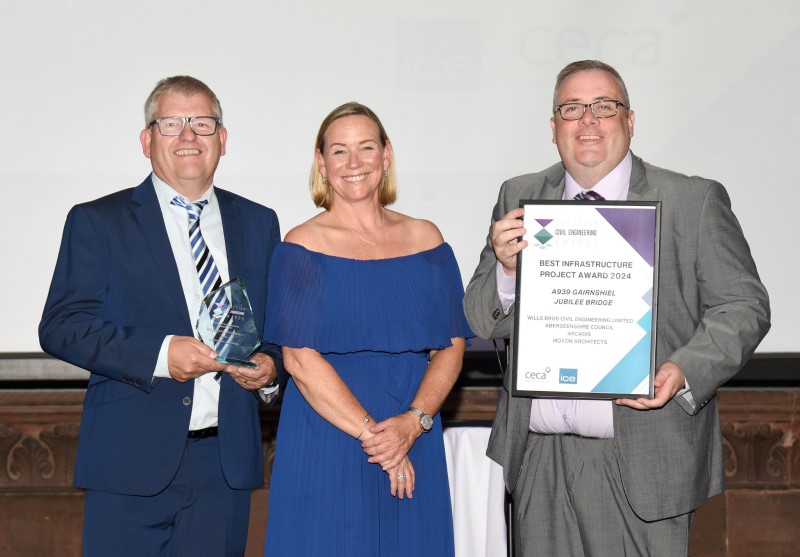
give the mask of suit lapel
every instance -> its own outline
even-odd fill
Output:
[[[245,236],[243,221],[240,207],[233,195],[215,186],[214,190],[219,206],[222,221],[229,280],[242,276],[243,264],[246,259],[247,240]],[[224,414],[224,410],[233,403],[234,397],[224,395],[225,392],[232,392],[234,381],[228,373],[223,373],[220,382],[221,388],[219,406],[220,415]]]
[[[563,198],[565,187],[565,179],[566,173],[562,165],[558,164],[555,168],[556,169],[555,173],[549,173],[545,176],[540,197],[540,199],[549,200],[562,200]]]
[[[632,164],[630,184],[627,200],[632,201],[644,201],[657,199],[654,186],[648,183],[645,169],[643,161],[639,158],[632,154]]]
[[[143,183],[134,190],[132,198],[134,214],[142,233],[149,247],[162,282],[171,300],[175,303],[177,312],[182,316],[182,320],[190,332],[193,328],[189,318],[189,311],[186,304],[175,259],[152,182],[149,176]]]
[[[243,221],[240,208],[235,199],[229,192],[215,187],[215,192],[219,205],[223,227],[229,279],[241,276],[243,263],[246,259],[247,240],[243,228]]]

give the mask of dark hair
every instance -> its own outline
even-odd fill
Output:
[[[556,80],[553,97],[553,112],[555,112],[557,105],[557,96],[561,87],[566,79],[575,74],[580,72],[594,70],[605,72],[613,77],[617,82],[620,88],[622,96],[620,100],[626,107],[630,108],[630,101],[626,86],[620,74],[611,66],[603,62],[595,60],[583,60],[570,63],[559,72]]]

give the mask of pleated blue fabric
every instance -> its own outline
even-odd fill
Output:
[[[428,350],[449,347],[453,337],[473,337],[462,311],[463,289],[460,273],[452,249],[446,244],[414,255],[380,260],[352,260],[312,252],[294,243],[278,244],[272,261],[265,339],[284,346],[314,348],[328,360],[369,413],[379,421],[407,410],[426,370]],[[450,498],[440,417],[436,414],[432,431],[419,437],[409,455],[418,477],[412,500],[391,497],[388,475],[377,465],[368,463],[359,441],[330,425],[311,408],[290,379],[283,400],[270,488],[269,516],[265,552],[267,556],[397,557],[418,554],[448,557],[454,554]]]

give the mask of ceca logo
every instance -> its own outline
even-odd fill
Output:
[[[545,367],[543,371],[536,372],[534,371],[527,371],[524,375],[526,379],[537,381],[546,381],[548,378],[551,371],[551,367]]]

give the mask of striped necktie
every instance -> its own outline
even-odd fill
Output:
[[[585,201],[583,200],[594,201],[598,201],[606,199],[597,192],[591,190],[587,190],[579,193],[572,200]]]
[[[188,216],[190,246],[198,275],[204,295],[221,286],[221,278],[215,261],[203,237],[200,225],[200,219],[203,208],[208,204],[207,200],[189,202],[180,196],[176,196],[171,203],[187,210]]]
[[[180,196],[176,196],[170,203],[187,209],[190,246],[201,286],[205,295],[213,290],[219,288],[222,282],[216,263],[203,237],[200,225],[201,214],[208,201],[189,202]],[[225,316],[214,323],[215,333],[214,338],[217,352],[220,357],[225,357],[230,347],[228,343],[232,332],[231,323],[232,317],[227,310],[229,303],[224,291],[220,291],[213,302],[220,310],[220,314]],[[219,371],[214,377],[218,382],[222,376]]]

